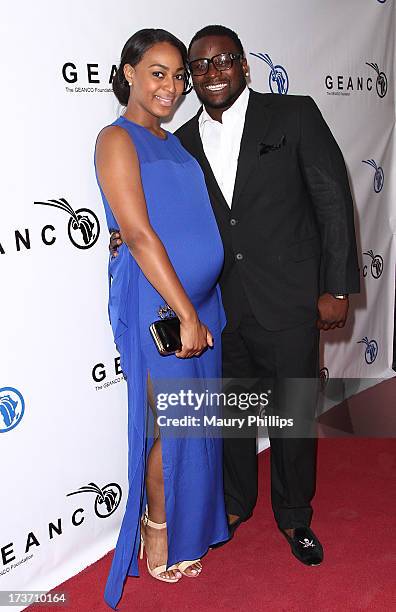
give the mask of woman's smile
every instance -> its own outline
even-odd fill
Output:
[[[163,106],[170,107],[174,104],[175,100],[175,96],[165,96],[155,95],[155,99]]]

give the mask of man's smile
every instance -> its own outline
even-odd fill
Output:
[[[205,89],[211,92],[219,92],[228,87],[228,83],[223,81],[224,82],[214,83],[208,83],[204,85]]]

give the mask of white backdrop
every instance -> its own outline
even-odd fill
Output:
[[[108,552],[115,544],[127,494],[126,388],[119,369],[107,315],[107,231],[93,168],[93,151],[97,132],[122,112],[110,90],[110,73],[128,36],[142,27],[164,27],[188,42],[194,32],[208,23],[223,23],[239,32],[250,64],[253,89],[313,96],[334,133],[347,162],[356,205],[356,222],[362,273],[362,294],[352,298],[353,314],[346,329],[326,335],[322,364],[332,376],[378,378],[391,376],[395,256],[395,208],[390,205],[396,200],[394,120],[394,5],[392,0],[283,0],[252,0],[247,4],[202,0],[193,11],[184,2],[152,0],[150,10],[125,0],[111,4],[102,0],[38,1],[34,3],[3,3],[0,36],[3,89],[1,100],[2,134],[1,160],[3,197],[0,236],[1,301],[0,454],[2,465],[2,503],[0,509],[0,589],[50,589]],[[169,127],[174,130],[197,110],[198,104],[194,94],[188,96]]]

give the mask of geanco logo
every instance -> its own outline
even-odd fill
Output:
[[[19,527],[17,534],[18,542],[11,541],[3,545],[0,541],[0,573],[0,577],[18,568],[23,564],[31,560],[33,554],[24,557],[15,563],[12,563],[17,559],[16,555],[22,547],[25,556],[33,546],[33,550],[38,549],[41,545],[41,538],[33,530],[29,530],[24,537]],[[119,506],[122,496],[122,492],[120,486],[116,483],[110,483],[101,488],[92,482],[73,492],[66,495],[67,496],[84,493],[93,493],[95,496],[94,500],[90,499],[94,504],[95,515],[99,518],[106,518],[112,515]],[[78,507],[71,511],[71,515],[66,520],[58,515],[54,521],[47,522],[46,528],[43,532],[43,537],[53,540],[57,537],[67,536],[67,527],[64,532],[64,526],[80,527],[86,520],[85,511],[84,507]],[[5,568],[1,571],[1,565]],[[23,536],[23,543],[20,541]]]
[[[373,278],[378,279],[380,278],[383,272],[384,266],[384,262],[382,256],[378,254],[376,256],[372,250],[368,251],[363,253],[363,255],[369,256],[371,259],[370,271]],[[368,266],[364,264],[363,269],[363,276],[366,277],[368,273]]]
[[[105,72],[99,69],[99,64],[95,63],[88,63],[83,66],[77,67],[76,63],[70,61],[63,64],[61,72],[64,82],[67,83],[65,89],[67,93],[105,93],[112,92],[111,83],[118,67],[114,64]],[[97,87],[96,85],[100,84],[104,81],[109,86],[105,87]],[[81,82],[81,86],[77,85]]]
[[[284,67],[278,64],[274,65],[269,55],[261,53],[249,53],[258,58],[266,63],[270,67],[269,80],[269,85],[271,92],[279,94],[284,95],[288,93],[289,85],[289,78],[287,73]]]
[[[328,75],[325,76],[325,85],[328,95],[341,95],[348,96],[353,92],[374,91],[373,76],[357,76],[341,74],[342,75]],[[381,99],[386,95],[388,87],[386,74],[381,70],[375,62],[366,62],[366,65],[373,69],[376,72],[375,87],[376,92]]]
[[[373,339],[369,340],[367,336],[361,340],[356,343],[360,344],[359,343],[365,344],[365,360],[368,365],[370,365],[376,360],[378,353],[378,345],[377,341]]]
[[[0,389],[0,433],[8,432],[17,426],[20,422],[24,414],[25,408],[25,403],[22,394],[16,389],[12,387],[5,387]]]
[[[96,391],[99,391],[105,389],[126,379],[122,370],[120,362],[121,358],[116,356],[113,363],[114,367],[114,373],[115,377],[111,378],[110,380],[106,380],[108,376],[108,370],[107,371],[104,363],[98,363],[93,366],[92,371],[92,378],[97,384],[95,386]],[[112,375],[111,369],[109,371]]]
[[[85,208],[81,208],[75,211],[71,206],[64,198],[60,198],[43,202],[35,202],[35,204],[50,206],[60,209],[67,213],[69,217],[67,228],[67,233],[72,244],[79,249],[86,249],[90,248],[97,242],[100,232],[100,228],[99,221],[96,215],[92,210]],[[29,251],[34,245],[35,236],[31,236],[31,228],[25,228],[23,229],[16,229],[13,233],[13,242],[15,239],[15,247],[17,252]],[[38,232],[42,244],[46,246],[50,246],[54,245],[57,239],[55,226],[47,222]],[[8,251],[10,246],[0,234],[0,255],[5,255]]]
[[[45,202],[37,201],[34,204],[54,207],[64,211],[69,215],[69,219],[67,228],[68,236],[73,245],[80,249],[86,249],[90,248],[97,242],[100,231],[99,221],[95,213],[91,209],[83,208],[74,211],[70,204],[63,198],[57,199],[52,199]]]
[[[122,493],[120,486],[115,483],[110,483],[101,488],[92,482],[87,485],[81,487],[76,491],[67,494],[67,497],[70,496],[83,493],[95,493],[94,508],[95,514],[100,518],[106,518],[115,512],[121,501]]]
[[[376,90],[379,97],[382,98],[386,95],[388,87],[386,74],[382,71],[381,71],[376,63],[370,63],[366,62],[367,65],[374,69],[377,74],[376,83]]]
[[[377,165],[374,159],[370,159],[368,160],[362,160],[362,164],[363,163],[367,164],[372,167],[375,171],[373,181],[373,186],[375,193],[379,193],[382,189],[384,185],[384,172],[381,166]]]

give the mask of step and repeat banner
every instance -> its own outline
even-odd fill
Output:
[[[1,336],[0,371],[0,443],[2,502],[0,506],[0,590],[53,588],[114,548],[127,496],[127,415],[126,388],[107,317],[107,283],[108,233],[92,166],[96,135],[103,126],[112,122],[122,111],[112,94],[111,81],[123,44],[133,32],[143,27],[164,27],[188,43],[193,34],[207,23],[220,23],[235,29],[242,39],[250,67],[252,88],[281,95],[305,94],[314,97],[345,155],[354,196],[362,281],[362,294],[351,297],[352,311],[347,328],[323,335],[322,376],[374,379],[391,377],[395,264],[395,213],[396,187],[393,167],[395,162],[394,9],[393,0],[254,0],[231,8],[228,0],[202,0],[197,9],[183,2],[153,0],[149,8],[143,3],[65,0],[3,3],[0,40],[3,86],[1,100],[2,135],[1,158],[2,211],[0,229],[0,263],[2,290],[0,305]],[[167,128],[174,130],[195,113],[199,105],[194,93],[190,93]]]

